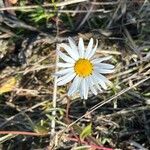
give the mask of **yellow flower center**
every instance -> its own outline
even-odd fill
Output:
[[[77,75],[79,75],[81,77],[86,77],[92,74],[93,68],[93,64],[87,59],[80,59],[77,61],[76,62],[74,66],[74,69]]]

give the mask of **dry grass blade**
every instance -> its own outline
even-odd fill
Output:
[[[83,148],[112,150],[113,149],[150,149],[150,118],[149,120],[150,113],[149,109],[150,103],[150,62],[150,38],[149,33],[150,29],[149,20],[150,16],[149,11],[149,6],[150,2],[147,0],[109,0],[105,1],[91,0],[55,0],[25,1],[7,0],[0,0],[0,81],[0,132],[1,136],[0,141],[0,149],[20,149],[24,148],[29,149],[79,149]],[[111,55],[111,59],[103,63],[115,65],[115,72],[105,76],[113,83],[104,91],[95,91],[96,96],[93,96],[90,88],[88,98],[86,101],[81,100],[78,94],[70,97],[67,96],[67,90],[74,85],[70,82],[75,82],[74,78],[64,86],[57,88],[56,81],[56,76],[54,80],[54,73],[57,69],[56,64],[58,60],[56,53],[56,45],[68,43],[68,37],[74,38],[75,43],[81,42],[76,46],[81,47],[82,41],[78,39],[82,37],[85,44],[84,49],[88,49],[88,41],[92,38],[99,41],[99,45],[93,58],[99,58]],[[71,53],[76,48],[72,42],[71,48],[66,46],[61,49],[67,56],[73,56],[73,54],[67,54],[67,52]],[[6,5],[5,1],[15,2],[15,4]],[[66,64],[60,67],[60,70],[70,65]],[[60,58],[61,62],[65,64],[65,60]],[[67,61],[73,62],[72,59]],[[16,79],[10,80],[11,77]],[[126,140],[131,138],[132,141]],[[76,60],[75,55],[73,59]],[[66,70],[73,70],[69,68]]]
[[[79,25],[76,30],[78,31],[84,24],[86,22],[90,15],[92,10],[94,9],[94,5],[91,5],[87,13],[80,24]]]
[[[0,11],[9,10],[24,10],[29,9],[27,10],[32,9],[40,8],[39,7],[39,5],[33,5],[31,6],[26,6],[16,7],[18,6],[8,7],[0,8]],[[64,1],[59,3],[55,3],[56,8],[57,7],[60,7],[69,5],[83,2],[86,2],[88,0],[67,0],[69,1]],[[46,5],[42,5],[42,7],[52,7],[55,5],[53,4],[44,4]]]
[[[57,76],[55,76],[54,79],[54,83],[53,96],[53,100],[52,101],[54,110],[52,112],[53,120],[52,118],[51,127],[51,138],[53,138],[51,139],[55,138],[55,134],[56,123],[55,118],[56,120],[56,110],[55,110],[57,106],[56,107],[57,103],[56,105],[57,99]],[[58,70],[58,69],[57,65],[59,60],[59,56],[56,54],[56,59],[55,68],[55,72],[59,71]],[[50,140],[50,145],[54,145],[55,143],[56,142],[55,139],[54,140],[52,143]],[[56,52],[57,54],[57,51],[59,47],[57,44],[56,50],[57,48]],[[54,144],[53,143],[54,141]]]

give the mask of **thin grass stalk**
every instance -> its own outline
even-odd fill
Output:
[[[51,127],[51,136],[53,137],[55,135],[55,131],[56,121],[55,122],[56,114],[56,108],[57,102],[56,104],[57,96],[57,76],[55,76],[54,79],[54,86],[53,95],[53,99],[52,103],[54,110],[52,112],[53,120],[52,118]],[[57,64],[59,60],[59,57],[56,53],[56,63],[54,64],[56,64],[55,68],[55,72],[59,71],[58,70]],[[58,44],[56,48],[58,49]]]

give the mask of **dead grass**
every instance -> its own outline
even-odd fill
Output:
[[[148,0],[143,0],[139,1],[135,0],[91,1],[55,1],[52,3],[46,0],[42,2],[38,1],[34,2],[20,0],[14,6],[10,3],[0,3],[0,94],[0,149],[5,150],[13,150],[17,149],[21,150],[38,149],[99,149],[103,150],[122,149],[128,150],[137,149],[150,150],[150,113],[149,109],[150,105],[150,48],[149,27],[150,23],[149,18],[149,8],[150,4]],[[62,42],[66,42],[69,36],[73,38],[78,42],[79,37],[82,37],[86,43],[92,37],[99,40],[99,46],[97,52],[97,57],[112,55],[113,57],[111,61],[116,67],[116,72],[108,77],[114,84],[106,91],[95,96],[91,95],[88,100],[84,102],[78,97],[68,97],[66,93],[69,85],[57,88],[54,84],[54,80],[53,75],[55,71],[56,55],[56,45]],[[91,131],[83,140],[81,136],[90,123],[92,126]]]

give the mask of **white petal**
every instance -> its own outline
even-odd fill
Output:
[[[72,76],[76,73],[70,73],[63,75],[58,78],[57,79],[57,83],[69,77],[69,79],[71,75]]]
[[[75,61],[70,57],[63,53],[59,50],[57,50],[57,52],[60,58],[61,58],[66,62],[70,63],[74,63]]]
[[[98,90],[101,91],[102,91],[101,87],[100,87],[94,74],[92,74],[91,79],[92,83],[93,81],[93,87],[95,85]]]
[[[99,74],[99,75],[104,82],[109,85],[113,84],[110,82],[112,81],[109,81],[106,77],[101,74]]]
[[[114,67],[114,65],[105,63],[98,63],[100,64],[96,64],[94,65],[98,68],[109,69],[113,69]]]
[[[81,38],[79,38],[79,42],[78,47],[80,57],[83,58],[84,56],[85,51],[83,39]]]
[[[85,54],[85,58],[88,58],[89,54],[92,52],[93,44],[93,38],[91,38],[86,50]]]
[[[66,68],[68,69],[64,69],[59,71],[54,74],[58,76],[63,75],[69,73],[73,73],[74,71],[74,69],[72,68]]]
[[[97,95],[97,92],[94,86],[93,87],[93,83],[90,76],[89,75],[88,81],[89,87],[91,91],[94,95]]]
[[[84,99],[87,99],[88,97],[88,90],[89,88],[87,83],[85,79],[86,78],[83,78],[81,84],[81,92],[82,94]]]
[[[102,88],[106,90],[107,88],[107,87],[104,81],[101,77],[100,75],[99,77],[99,74],[95,72],[96,73],[94,73],[97,81],[101,86]]]
[[[79,86],[81,82],[81,78],[78,76],[76,76],[73,81],[70,87],[68,92],[68,96],[72,95],[77,92],[78,89],[79,91]]]
[[[84,99],[85,87],[84,89],[85,85],[85,79],[83,78],[81,82],[81,90],[80,94],[81,92],[80,96],[82,93]]]
[[[65,84],[69,82],[74,78],[76,74],[74,72],[73,74],[71,73],[69,74],[67,74],[57,79],[57,85],[60,86]]]
[[[97,95],[97,92],[94,86],[90,86],[90,88],[91,92],[95,95]]]
[[[98,45],[98,40],[96,40],[96,44],[94,48],[92,49],[91,50],[91,51],[88,56],[88,59],[90,59],[95,53],[97,49]]]
[[[57,66],[60,67],[66,68],[67,67],[73,67],[75,65],[72,63],[57,63]]]
[[[78,49],[74,41],[70,36],[68,39],[70,46],[72,50],[77,51],[75,52],[78,56],[79,59],[79,56]]]
[[[92,62],[93,64],[97,64],[104,61],[108,60],[112,58],[112,56],[108,56],[106,57],[95,59],[93,59]]]
[[[72,48],[67,45],[63,43],[59,45],[61,46],[59,47],[63,47],[71,57],[75,60],[79,59],[79,55],[77,51],[73,49],[70,49]]]
[[[95,67],[95,69],[94,67],[95,71],[103,74],[106,74],[114,72],[114,70],[110,70],[101,68]]]
[[[89,90],[89,86],[87,78],[85,78],[85,95],[84,96],[86,100],[88,97]]]
[[[84,97],[84,95],[82,87],[82,81],[83,81],[82,79],[79,87],[79,93],[82,100]]]

